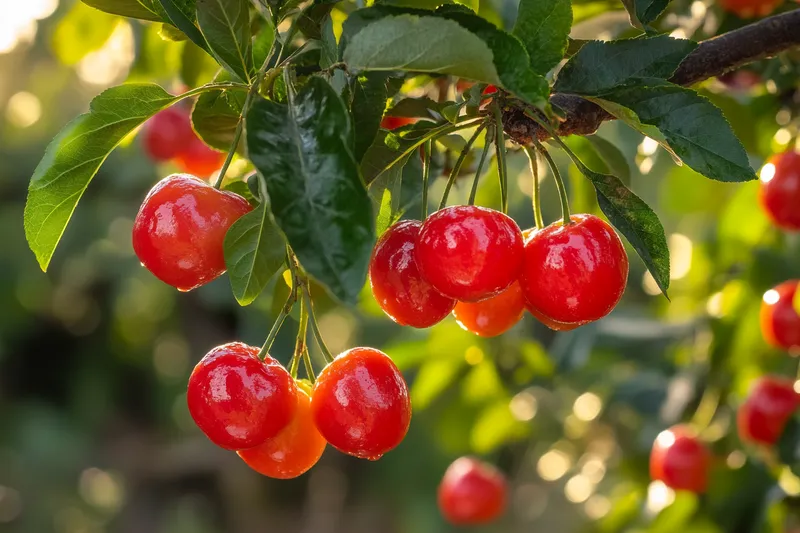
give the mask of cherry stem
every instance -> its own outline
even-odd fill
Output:
[[[540,229],[544,228],[544,224],[541,210],[540,195],[540,186],[538,172],[538,166],[536,152],[531,148],[527,146],[523,148],[529,160],[533,186],[532,203],[536,229]]]
[[[475,175],[472,185],[468,202],[469,205],[474,205],[479,182],[492,140],[493,129],[487,129],[484,142],[484,146]]]
[[[717,412],[720,401],[720,390],[716,387],[709,386],[706,387],[691,421],[692,426],[696,429],[699,434],[710,426]]]
[[[421,220],[423,221],[427,219],[428,203],[428,191],[431,160],[432,141],[429,139],[424,142],[423,149],[424,154],[423,161],[423,177],[421,207]]]
[[[564,183],[559,170],[555,162],[550,155],[546,148],[536,141],[535,144],[538,150],[547,161],[553,173],[554,178],[557,187],[561,202],[563,224],[567,225],[571,224],[570,211],[568,197]]]
[[[311,330],[322,353],[327,363],[332,363],[335,358],[325,342],[318,325],[308,285],[306,285],[304,289],[304,298],[306,299],[307,307],[309,311]]]
[[[485,128],[485,124],[481,124],[469,140],[464,148],[461,152],[457,160],[452,169],[441,200],[439,207],[440,210],[446,206],[450,191],[456,180],[463,164],[473,145]]]
[[[313,384],[316,380],[316,376],[313,369],[313,365],[310,356],[309,350],[306,348],[303,352],[303,360],[305,367],[307,377]]]
[[[501,199],[501,209],[504,214],[508,214],[508,180],[506,160],[505,139],[502,120],[502,113],[498,101],[494,100],[492,105],[495,121],[496,131],[495,142],[496,152],[498,163],[498,173],[500,181]]]
[[[307,347],[306,342],[308,319],[308,314],[304,299],[300,299],[300,310],[299,325],[294,352],[290,366],[290,373],[294,379],[297,375],[297,368],[299,365],[299,361]]]

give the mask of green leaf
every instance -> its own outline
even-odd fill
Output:
[[[642,28],[648,31],[653,31],[649,26],[668,6],[669,0],[621,0],[629,14],[632,25]]]
[[[403,161],[415,150],[422,145],[435,128],[432,124],[424,123],[417,123],[406,129],[391,131],[380,131],[367,151],[361,161],[361,169],[365,182],[369,185],[380,175]]]
[[[248,183],[242,180],[235,180],[226,183],[222,189],[239,195],[246,199],[253,207],[257,207],[260,203],[249,186]],[[252,176],[257,178],[256,173]]]
[[[203,141],[210,146],[219,150],[227,152],[230,148],[233,141],[246,96],[244,91],[217,90],[204,93],[200,96],[195,104],[192,114],[192,121],[194,128]]]
[[[257,69],[267,60],[267,56],[271,50],[274,39],[274,32],[270,24],[263,24],[263,26],[259,29],[253,42],[252,49],[253,60],[254,68]]]
[[[295,97],[290,94],[288,105],[262,99],[256,101],[247,115],[247,143],[250,159],[265,178],[274,216],[304,269],[344,302],[354,303],[365,282],[370,255],[375,241],[371,203],[350,149],[351,135],[347,112],[343,102],[330,85],[321,78],[313,76]]]
[[[359,163],[374,140],[380,126],[388,95],[386,85],[386,73],[367,73],[359,76],[355,79],[352,88],[352,99],[351,112],[353,120],[354,144],[354,154],[356,159]]]
[[[517,19],[512,33],[523,43],[529,55],[531,68],[534,72],[544,75],[557,65],[564,57],[572,24],[572,8],[570,0],[520,0]]]
[[[167,21],[166,13],[156,0],[82,0],[83,3],[104,12],[117,15],[145,20],[157,22],[162,22]]]
[[[214,77],[220,69],[216,60],[208,53],[190,41],[186,41],[183,47],[181,56],[180,75],[181,80],[189,87],[195,87]]]
[[[178,29],[174,26],[168,23],[165,23],[160,26],[159,35],[163,40],[173,42],[180,42],[187,41],[188,37],[182,31]]]
[[[248,0],[197,0],[197,23],[211,51],[226,69],[237,76],[240,80],[249,82],[251,76],[254,72],[253,61]]]
[[[108,40],[117,26],[119,18],[91,8],[79,2],[74,4],[64,17],[59,20],[52,34],[51,49],[60,62],[66,65],[74,65],[81,61],[87,54],[101,48]]]
[[[229,229],[224,240],[225,262],[234,295],[240,305],[245,306],[253,302],[262,291],[270,279],[282,267],[286,254],[285,242],[282,234],[273,221],[266,203],[262,203],[259,207],[237,220]]]
[[[592,96],[599,96],[627,83],[635,82],[642,78],[653,78],[668,79],[674,72],[685,57],[697,47],[697,43],[684,39],[677,39],[664,35],[653,37],[605,42],[593,41],[585,44],[565,65],[558,73],[554,89],[558,92]]]
[[[385,111],[385,115],[388,116],[430,119],[438,121],[446,120],[447,108],[455,104],[453,101],[438,102],[426,97],[421,97],[417,98],[405,98],[397,102]]]
[[[782,463],[789,466],[795,475],[800,475],[800,422],[796,416],[789,419],[781,436],[777,444],[778,457]]]
[[[402,197],[402,181],[405,165],[408,160],[408,155],[405,159],[380,175],[377,179],[370,184],[368,190],[377,214],[376,225],[376,234],[380,236],[403,215],[400,209]]]
[[[688,89],[662,81],[659,85],[621,88],[603,96],[602,100],[610,101],[633,112],[641,123],[656,127],[661,133],[672,150],[685,164],[706,177],[720,181],[735,182],[755,180],[756,176],[749,164],[747,154],[720,110],[707,99]],[[602,106],[600,99],[592,99]]]
[[[170,22],[185,34],[191,41],[204,50],[211,53],[205,38],[196,23],[197,15],[196,4],[196,0],[158,0],[168,18],[168,22]]]
[[[627,159],[617,147],[609,141],[597,135],[588,135],[585,138],[591,145],[596,153],[605,164],[610,172],[621,179],[627,185],[631,183],[630,169]]]

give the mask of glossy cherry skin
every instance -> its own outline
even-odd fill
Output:
[[[783,3],[783,0],[720,0],[720,4],[723,9],[736,15],[741,18],[746,19],[766,16],[770,14],[779,6]]]
[[[526,308],[531,315],[535,317],[540,322],[550,329],[556,331],[571,331],[585,324],[586,323],[569,323],[557,321],[545,315],[526,301]]]
[[[226,154],[213,149],[207,145],[193,132],[192,138],[187,142],[182,150],[176,156],[175,163],[181,171],[198,176],[207,177],[220,170],[226,158]]]
[[[477,525],[489,523],[501,516],[507,507],[508,487],[505,476],[494,466],[471,457],[460,457],[448,467],[438,488],[438,506],[441,513],[447,521],[455,525]]]
[[[762,169],[761,174],[759,197],[760,204],[768,216],[776,226],[789,231],[800,231],[800,152],[790,150],[781,154],[774,155]]]
[[[207,283],[225,272],[223,243],[226,232],[235,221],[253,209],[245,199],[231,192],[217,190],[194,176],[182,174],[174,174],[162,180],[151,189],[144,201],[135,219],[132,239],[134,250],[141,263],[160,280],[183,291],[187,291]]]
[[[499,211],[475,206],[453,206],[441,210],[433,214],[423,223],[415,251],[417,265],[423,277],[440,293],[463,302],[476,302],[498,294],[518,279],[522,265],[523,240],[520,229],[512,219]]]
[[[258,359],[259,349],[239,342],[235,342],[216,347],[203,357],[194,369],[189,379],[187,397],[189,411],[195,422],[211,441],[221,447],[232,450],[240,450],[254,447],[277,435],[290,424],[297,408],[297,387],[290,375],[277,361],[268,356],[264,362]]]
[[[571,216],[572,223],[568,225],[556,223],[532,234],[525,244],[524,264],[520,281],[527,301],[544,315],[560,323],[584,323],[600,319],[610,313],[620,300],[626,287],[629,264],[622,242],[611,226],[596,216],[583,214]]]
[[[683,490],[698,493],[704,493],[707,487],[711,459],[710,452],[702,442],[698,440],[695,434],[685,426],[676,426],[659,434],[653,446],[650,459],[650,474],[652,479],[663,483],[674,490]]]
[[[387,230],[377,242],[372,255],[369,268],[369,279],[373,294],[378,303],[387,315],[398,324],[420,328],[427,328],[441,321],[451,312],[456,304],[455,300],[444,296],[434,289],[420,274],[414,256],[414,251],[422,222],[411,220],[399,222]]]
[[[386,116],[382,119],[380,127],[387,130],[393,130],[401,127],[407,125],[412,124],[416,122],[416,118],[390,116]]]
[[[758,380],[751,391],[748,397],[737,412],[737,423],[739,435],[743,441],[768,445],[775,444],[780,438],[788,421],[800,404],[800,396],[795,392],[793,380],[781,377],[767,376]]]
[[[177,156],[195,136],[191,124],[189,112],[180,106],[174,106],[161,111],[148,120],[143,129],[142,140],[144,148],[149,157],[155,161],[167,161]]]
[[[461,327],[466,330],[482,337],[494,337],[506,332],[519,322],[525,310],[525,300],[518,282],[514,282],[511,286],[494,296],[479,302],[458,302],[452,312]]]
[[[376,460],[399,444],[408,432],[411,416],[411,408],[407,385],[401,374],[388,355],[374,348],[359,347],[343,352],[321,372],[315,384],[312,396],[311,409],[316,426],[327,442],[342,452],[361,458]]]
[[[279,433],[261,444],[249,449],[239,451],[238,455],[254,470],[268,477],[278,479],[290,479],[298,477],[306,472],[318,462],[323,453],[327,443],[314,424],[311,412],[311,399],[309,394],[299,385],[297,391],[297,409],[290,423]]]
[[[794,308],[793,301],[800,280],[791,280],[780,284],[765,293],[762,299],[760,314],[760,323],[763,337],[771,346],[792,352],[800,351],[800,317]]]

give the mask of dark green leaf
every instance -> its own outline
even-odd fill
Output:
[[[620,178],[626,185],[630,185],[630,169],[627,159],[617,147],[607,140],[597,135],[589,135],[585,137],[608,168],[609,172]]]
[[[219,70],[219,66],[215,59],[205,51],[190,41],[186,41],[184,45],[181,56],[180,78],[188,87],[195,87],[214,77]]]
[[[554,90],[565,93],[572,93],[590,96],[597,96],[640,78],[654,78],[669,79],[683,59],[697,47],[697,43],[684,39],[677,39],[664,35],[653,37],[605,42],[593,41],[586,44],[574,55],[558,73]]]
[[[455,103],[451,101],[438,102],[426,97],[420,97],[418,98],[405,98],[397,102],[386,110],[385,116],[390,116],[416,118],[425,118],[440,121],[445,118],[446,109]]]
[[[250,81],[250,77],[254,72],[251,42],[249,10],[250,3],[246,0],[197,0],[197,22],[210,50],[223,66],[242,81]]]
[[[377,214],[376,227],[376,233],[379,236],[395,223],[402,214],[400,209],[403,171],[409,155],[404,160],[394,166],[390,169],[379,176],[375,181],[370,184],[369,193],[374,205],[374,209]]]
[[[530,65],[534,72],[544,75],[559,63],[563,57],[567,47],[567,43],[572,24],[572,8],[570,0],[520,0],[517,19],[512,33],[524,44],[530,59]]]
[[[396,130],[391,132],[380,130],[361,161],[361,170],[365,181],[368,185],[384,172],[390,169],[395,165],[404,161],[407,156],[420,147],[434,129],[434,125],[427,123],[417,123],[405,129]]]
[[[272,48],[272,46],[274,39],[274,33],[272,27],[268,24],[264,24],[257,33],[252,46],[253,65],[257,69],[267,60],[267,56]]]
[[[325,20],[329,18],[330,13],[334,7],[334,3],[320,3],[304,11],[299,17],[297,21],[297,29],[301,31],[308,39],[312,39],[321,40],[323,27]]]
[[[260,204],[247,182],[241,180],[229,181],[224,185],[223,190],[233,192],[246,199],[252,206],[256,207]]]
[[[330,85],[321,78],[313,76],[296,96],[290,97],[288,105],[261,99],[256,101],[247,116],[247,143],[250,159],[267,181],[267,189],[276,221],[306,271],[327,287],[339,300],[354,303],[365,282],[368,264],[375,238],[371,203],[350,148],[351,130],[345,105]]]
[[[85,4],[107,13],[128,17],[157,22],[168,21],[166,14],[156,0],[82,0]]]
[[[244,91],[217,90],[208,92],[201,95],[195,104],[192,114],[192,122],[195,130],[205,143],[216,149],[227,152],[232,144],[246,96]]]
[[[185,34],[191,41],[204,50],[211,53],[205,38],[197,26],[196,21],[197,16],[196,7],[196,0],[157,0],[168,17],[170,22]]]
[[[642,28],[650,32],[653,30],[649,26],[668,6],[669,0],[622,0],[623,3],[630,16],[631,24]]]
[[[780,439],[777,444],[778,455],[781,462],[786,465],[790,466],[795,475],[800,475],[800,422],[797,417],[792,417],[787,423]]]
[[[355,78],[352,88],[352,101],[351,112],[353,120],[354,144],[354,153],[356,161],[360,161],[372,143],[378,131],[387,100],[386,73],[367,73]]]
[[[280,269],[286,255],[285,241],[282,234],[273,221],[266,203],[262,203],[259,207],[237,220],[229,229],[224,240],[225,262],[234,295],[240,305],[245,306],[253,302],[267,284],[270,278]]]

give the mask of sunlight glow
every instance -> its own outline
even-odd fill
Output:
[[[537,471],[540,477],[547,481],[555,481],[561,478],[568,472],[572,465],[571,459],[564,451],[553,449],[544,454],[539,460],[537,466]]]
[[[602,400],[595,394],[587,392],[578,397],[574,402],[573,409],[575,416],[582,421],[592,421],[599,415],[602,409]]]
[[[648,490],[647,504],[646,505],[648,511],[654,514],[659,512],[672,503],[675,498],[675,494],[673,490],[668,487],[661,481],[654,481],[649,485]]]
[[[638,147],[638,150],[641,155],[647,156],[651,156],[656,153],[659,146],[658,141],[649,137],[645,137]]]
[[[82,81],[89,84],[104,86],[110,85],[126,76],[135,57],[135,47],[133,31],[131,25],[125,21],[120,21],[107,41],[100,49],[86,55],[77,65],[77,72]]]
[[[760,174],[760,178],[763,183],[767,183],[771,181],[774,177],[776,170],[776,166],[772,163],[767,163],[761,170]]]
[[[589,479],[582,475],[577,475],[568,480],[564,489],[565,495],[570,502],[577,503],[582,503],[589,499],[594,490],[594,486]]]
[[[687,275],[691,269],[693,245],[691,240],[687,236],[677,233],[669,235],[668,244],[670,252],[670,279],[675,280],[681,279]]]
[[[656,443],[659,447],[663,448],[667,448],[672,446],[675,442],[676,438],[674,434],[671,430],[665,430],[658,435],[656,439]]]
[[[31,126],[38,122],[42,114],[42,108],[40,100],[32,93],[25,91],[20,91],[12,96],[8,101],[6,109],[6,117],[9,123],[18,128],[26,128]]]
[[[535,416],[538,410],[538,403],[534,395],[530,392],[526,391],[522,391],[514,396],[510,402],[509,407],[511,412],[515,419],[523,422],[532,420]]]
[[[33,41],[38,29],[37,21],[49,17],[58,8],[58,0],[28,0],[21,2],[17,0],[0,0],[0,11],[3,15],[0,19],[0,54],[11,52],[21,43]]]
[[[779,292],[773,289],[771,289],[764,293],[763,298],[764,303],[770,305],[774,305],[779,301],[780,297]]]

